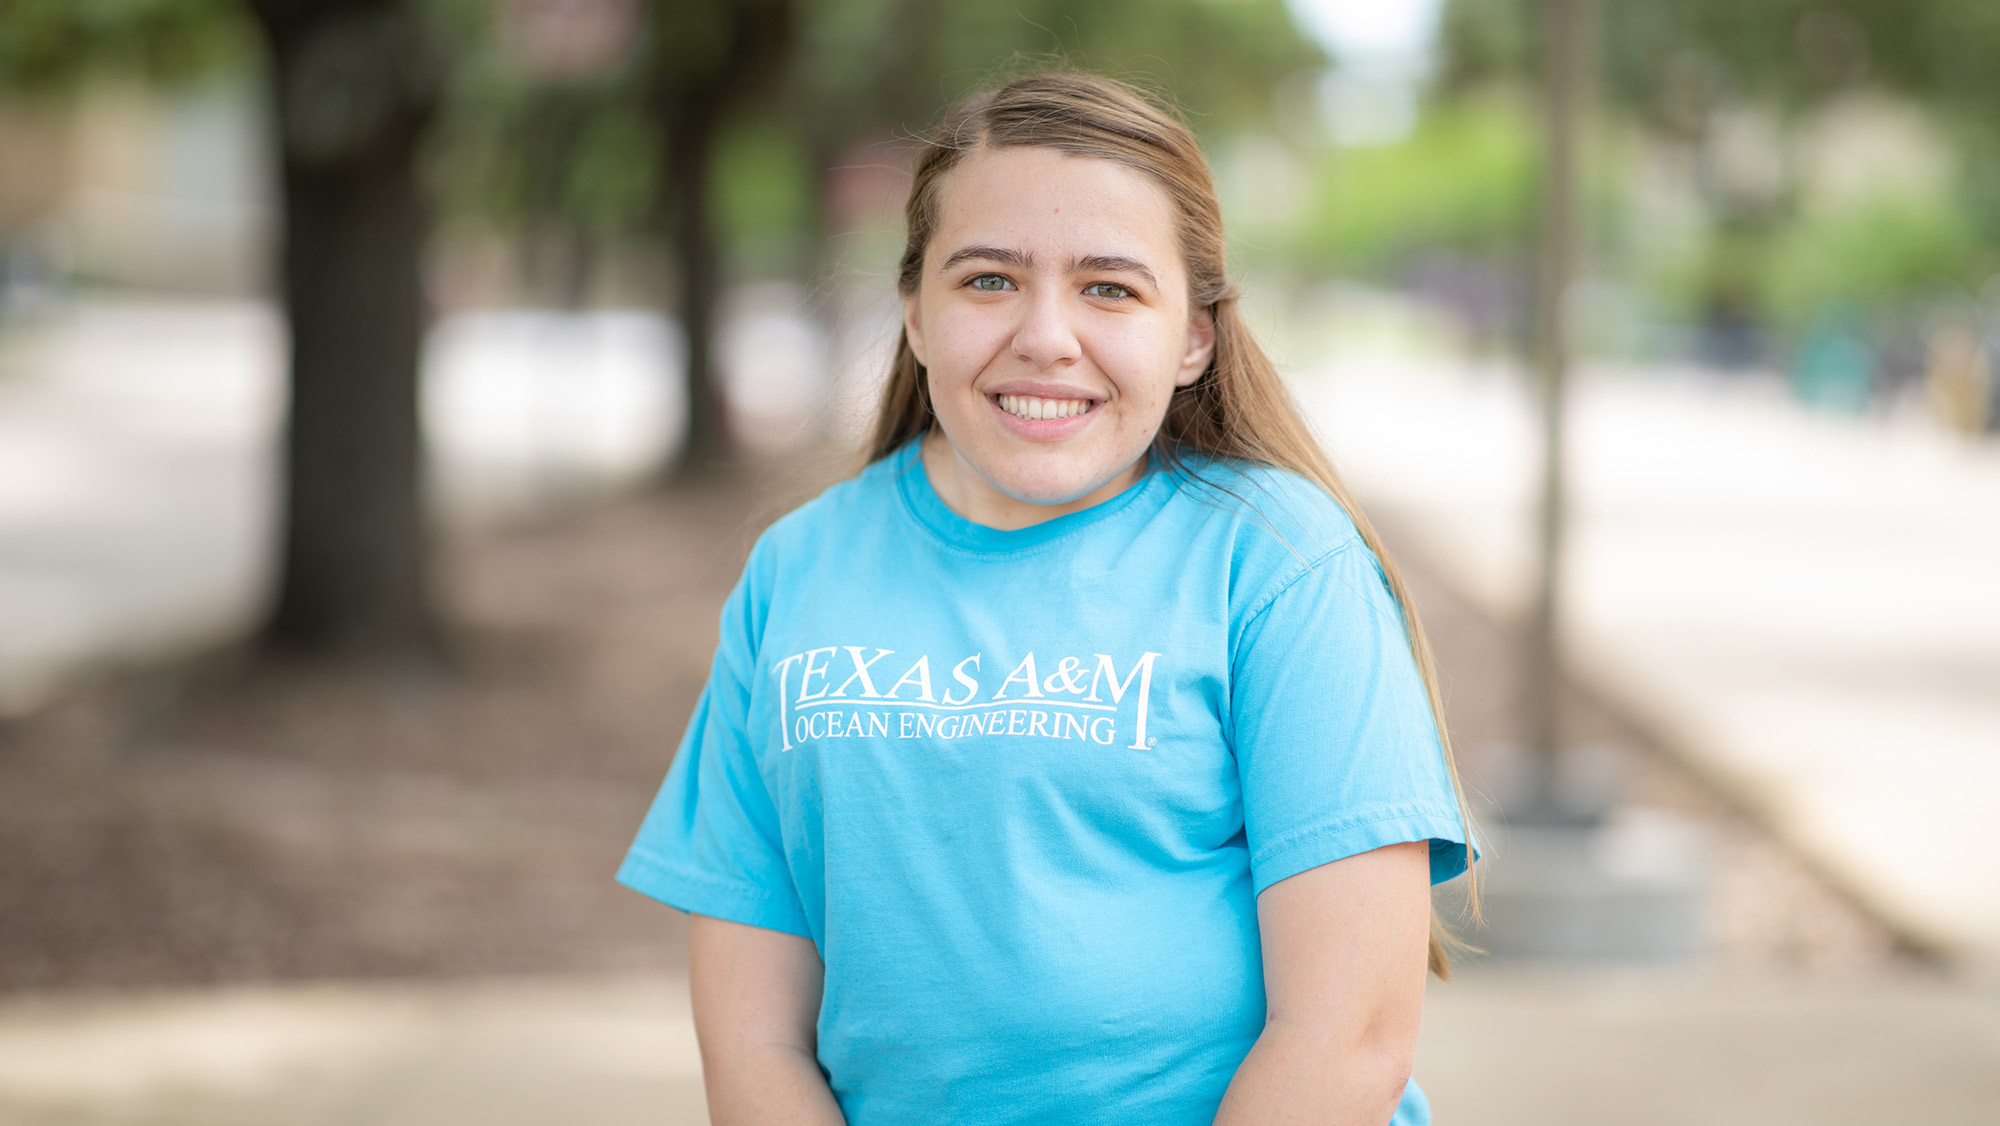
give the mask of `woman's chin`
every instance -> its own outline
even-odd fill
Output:
[[[999,490],[1020,503],[1051,508],[1073,505],[1089,500],[1098,493],[1106,493],[1096,499],[1103,500],[1116,491],[1108,487],[1121,481],[1127,475],[1123,469],[1106,475],[1095,473],[1078,473],[1053,475],[1031,474],[1015,475],[1010,479],[993,482]]]
[[[966,457],[940,433],[926,452],[934,486],[947,501],[966,515],[985,510],[986,518],[1009,524],[1025,519],[1030,524],[1109,499],[1137,478],[1135,467],[1143,457],[1143,451],[1129,464],[1119,465],[1120,458],[1103,456],[1103,452],[1039,445],[1027,450],[983,447]],[[986,509],[988,505],[1017,509],[1013,514]]]

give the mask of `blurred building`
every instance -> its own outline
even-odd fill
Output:
[[[265,158],[266,132],[255,86],[244,76],[168,92],[105,84],[91,85],[67,101],[0,105],[0,164],[9,170],[0,187],[0,247],[5,247],[7,288],[18,290],[60,279],[186,292],[246,295],[266,288],[265,250],[273,231],[273,190]]]

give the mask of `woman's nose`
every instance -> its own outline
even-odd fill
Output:
[[[1030,295],[1022,304],[1022,318],[1012,342],[1015,353],[1040,368],[1051,368],[1080,358],[1081,347],[1070,319],[1071,312],[1060,292],[1045,288]]]

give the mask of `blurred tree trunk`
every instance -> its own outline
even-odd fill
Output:
[[[661,211],[672,246],[676,314],[686,339],[685,391],[688,432],[677,463],[664,468],[668,478],[708,472],[728,462],[734,452],[726,406],[714,365],[714,345],[722,286],[722,249],[714,224],[713,191],[715,151],[729,114],[773,84],[786,62],[791,44],[792,16],[790,0],[667,0],[655,8],[654,98],[665,166]]]
[[[728,415],[713,357],[722,284],[718,240],[714,231],[709,187],[713,174],[713,151],[722,113],[718,98],[687,98],[674,108],[679,111],[666,121],[668,162],[665,171],[668,234],[673,248],[675,311],[685,339],[685,393],[687,436],[672,472],[677,476],[705,472],[729,460],[732,450]]]
[[[283,295],[290,332],[290,406],[286,431],[282,554],[276,603],[263,628],[266,642],[288,648],[378,655],[423,651],[434,639],[423,500],[417,377],[424,316],[419,258],[429,219],[416,171],[419,151],[440,97],[440,63],[421,17],[408,0],[251,0],[250,6],[267,44],[281,162]]]
[[[1544,141],[1536,289],[1535,363],[1542,402],[1542,466],[1537,523],[1538,575],[1526,630],[1523,733],[1531,775],[1522,806],[1510,812],[1519,823],[1556,822],[1569,817],[1559,780],[1563,753],[1558,700],[1564,667],[1560,638],[1563,609],[1567,503],[1564,420],[1571,361],[1571,289],[1577,273],[1580,121],[1587,95],[1586,80],[1593,25],[1593,0],[1542,0]]]

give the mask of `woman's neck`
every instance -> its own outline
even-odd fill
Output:
[[[997,488],[964,459],[941,431],[933,427],[921,440],[920,456],[931,487],[947,507],[970,522],[1005,531],[1021,529],[1093,507],[1112,499],[1137,482],[1144,473],[1146,459],[1142,457],[1111,480],[1080,497],[1065,502],[1042,504],[1021,500]]]

